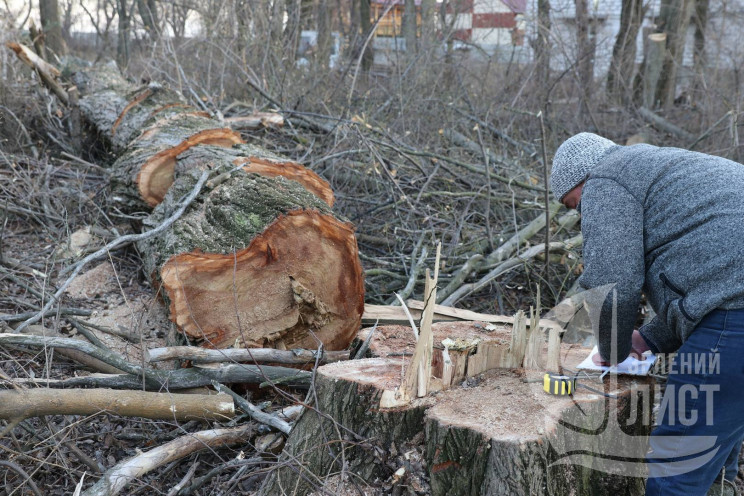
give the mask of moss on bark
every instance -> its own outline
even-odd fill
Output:
[[[203,192],[191,205],[185,214],[165,234],[142,241],[139,246],[143,252],[156,253],[157,257],[146,257],[146,273],[151,274],[162,266],[171,256],[196,250],[208,253],[228,254],[246,248],[253,238],[280,216],[292,210],[311,208],[324,214],[333,215],[332,211],[325,203],[298,184],[280,177],[268,178],[244,172],[231,164],[223,163],[213,169],[213,176],[230,175],[209,192]],[[156,207],[144,223],[147,229],[157,227],[178,208],[181,199],[191,191],[201,174],[201,170],[193,169],[179,175],[162,203]]]

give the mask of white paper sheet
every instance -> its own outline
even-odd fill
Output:
[[[608,371],[611,373],[644,376],[648,374],[655,361],[656,357],[649,352],[644,353],[645,360],[639,360],[630,356],[621,363],[612,367],[595,365],[591,357],[599,351],[596,345],[589,354],[588,357],[577,366],[578,369],[601,371]]]

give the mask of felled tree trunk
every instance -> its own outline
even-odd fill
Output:
[[[113,154],[114,197],[125,210],[156,208],[144,223],[146,227],[156,227],[178,210],[181,198],[193,189],[197,178],[205,169],[213,177],[177,222],[162,234],[140,243],[146,272],[170,309],[170,318],[189,336],[209,347],[248,346],[317,349],[321,343],[328,350],[340,350],[349,345],[359,326],[363,309],[363,278],[352,225],[332,213],[333,194],[327,182],[301,165],[253,146],[244,145],[240,135],[206,114],[188,106],[181,95],[155,84],[137,88],[125,80],[113,66],[75,67],[67,71],[81,92],[80,108],[83,115],[101,137],[110,143]]]
[[[373,337],[372,353],[387,356],[321,366],[316,373],[317,409],[307,409],[289,436],[284,452],[273,472],[268,476],[259,494],[309,494],[336,473],[348,473],[349,480],[395,482],[401,472],[412,468],[395,456],[412,448],[424,453],[430,495],[510,495],[551,494],[555,495],[642,494],[644,465],[654,393],[648,380],[612,376],[603,382],[587,379],[578,381],[614,396],[610,398],[586,389],[577,389],[572,396],[553,396],[543,391],[543,367],[532,369],[514,363],[514,348],[530,349],[532,338],[512,340],[508,328],[477,323],[446,324],[433,327],[434,347],[454,349],[458,343],[470,352],[452,362],[466,360],[465,371],[449,388],[394,408],[384,408],[384,394],[400,384],[410,357],[395,356],[412,349],[413,330],[399,326],[378,327]],[[561,346],[560,356],[567,373],[589,353],[589,349]],[[486,354],[489,370],[481,374],[469,375],[466,368],[483,364],[476,356]],[[435,350],[432,382],[442,380],[446,368],[436,366],[437,354]]]
[[[351,342],[358,328],[363,310],[363,281],[352,226],[334,216],[327,205],[296,182],[279,177],[265,177],[225,165],[226,179],[202,195],[166,236],[150,238],[139,245],[144,256],[146,273],[152,276],[154,286],[162,289],[173,320],[191,337],[210,347],[228,347],[237,341],[249,347],[317,348],[319,339],[330,350],[343,349]],[[178,200],[196,183],[196,170],[179,176],[161,205],[156,208],[145,224],[157,225],[175,210]]]

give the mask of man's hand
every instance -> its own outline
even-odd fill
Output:
[[[632,334],[631,343],[632,348],[629,355],[639,360],[645,360],[643,353],[650,349],[638,330],[634,330]],[[602,360],[602,358],[599,353],[595,353],[592,357],[592,360],[595,365],[604,366],[610,366],[610,362]]]

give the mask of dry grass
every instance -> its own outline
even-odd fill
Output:
[[[435,242],[443,241],[442,288],[465,262],[478,254],[486,256],[545,210],[539,112],[543,111],[549,155],[563,139],[578,131],[591,130],[621,142],[641,132],[651,144],[681,146],[691,145],[648,126],[633,108],[609,104],[598,80],[587,115],[576,115],[577,89],[571,73],[553,75],[545,109],[541,106],[546,89],[534,87],[532,66],[456,55],[448,59],[438,48],[422,52],[417,58],[363,73],[352,58],[333,71],[314,64],[298,68],[281,48],[260,37],[241,43],[234,35],[216,30],[206,37],[135,47],[126,74],[136,81],[158,80],[179,89],[195,105],[224,117],[271,109],[282,111],[289,121],[284,129],[247,132],[245,138],[307,165],[330,182],[337,197],[336,210],[356,224],[362,263],[366,271],[366,300],[371,303],[393,302],[395,293],[412,287],[411,297],[422,298],[423,284],[408,284],[423,279],[422,267],[433,265]],[[14,314],[39,308],[40,294],[53,289],[56,273],[67,263],[54,255],[59,242],[79,227],[91,224],[109,232],[121,232],[132,220],[107,209],[107,175],[96,165],[107,166],[106,152],[96,145],[76,150],[67,138],[67,113],[25,68],[5,55],[0,70],[0,255],[0,313]],[[44,494],[70,494],[85,470],[110,466],[140,448],[155,445],[205,426],[125,419],[102,415],[94,418],[46,418],[22,421],[0,445],[15,467],[1,467],[0,495],[34,492],[21,483],[28,475]],[[539,285],[544,308],[563,299],[579,272],[578,251],[554,253],[546,273],[543,262],[535,258],[517,266],[460,301],[458,305],[486,312],[509,314],[532,305]],[[740,83],[734,71],[707,80],[700,76],[690,99],[663,114],[696,136],[709,132],[696,148],[739,160],[738,119],[741,102]],[[199,462],[198,477],[236,457],[239,449],[192,456],[133,483],[126,494],[165,493]],[[64,377],[74,374],[73,362],[44,354],[0,350],[0,370],[9,377]],[[135,251],[112,254],[111,264],[125,283],[116,298],[153,297],[142,276]],[[255,490],[265,472],[230,466],[210,480],[201,494]],[[65,318],[49,318],[43,324],[56,332],[73,333]],[[551,227],[552,240],[566,240],[578,233],[578,226],[563,231],[554,221]],[[514,255],[544,241],[542,230],[520,245]],[[16,29],[0,29],[0,42],[22,38]],[[447,137],[453,131],[467,137],[470,148]],[[472,282],[494,267],[484,266],[463,281]],[[77,445],[92,463],[70,450],[67,441]],[[94,310],[109,303],[93,299],[86,307]]]

